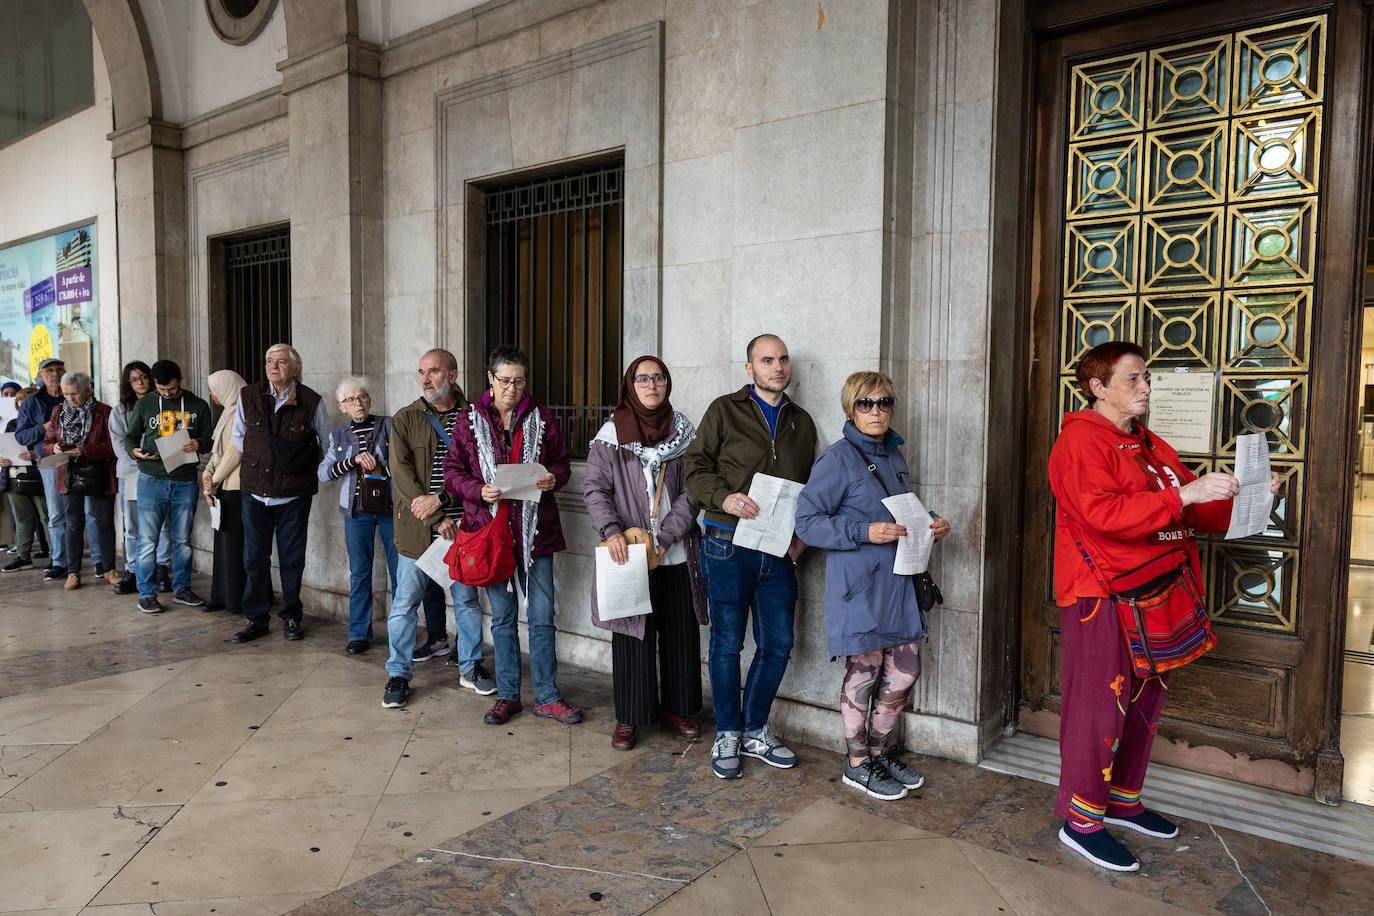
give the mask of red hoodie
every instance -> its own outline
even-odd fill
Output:
[[[1066,414],[1049,459],[1049,482],[1057,501],[1054,576],[1056,604],[1070,606],[1079,597],[1106,597],[1095,573],[1085,563],[1064,515],[1071,514],[1090,556],[1107,579],[1133,569],[1183,540],[1199,585],[1202,580],[1194,534],[1199,530],[1224,533],[1229,524],[1232,502],[1223,500],[1183,507],[1179,488],[1195,479],[1171,446],[1136,422],[1134,432],[1125,433],[1099,413],[1090,409]]]

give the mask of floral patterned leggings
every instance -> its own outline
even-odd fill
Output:
[[[868,749],[885,747],[921,670],[918,643],[909,643],[846,658],[844,678],[841,691],[841,710],[847,748],[851,757],[867,756]]]

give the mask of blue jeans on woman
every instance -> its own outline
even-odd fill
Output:
[[[511,579],[485,588],[492,615],[492,632],[495,654],[495,678],[500,699],[519,700],[521,691],[521,656],[518,635],[518,598],[511,587],[517,579],[526,591],[530,663],[536,705],[546,705],[562,698],[556,684],[557,666],[555,646],[553,556],[536,557],[527,573],[517,555],[515,575]]]
[[[798,589],[793,560],[734,545],[730,540],[710,535],[710,528],[701,545],[702,570],[710,605],[709,673],[717,732],[755,732],[767,724],[771,707],[786,669],[794,639],[794,618]],[[756,649],[741,696],[740,654],[743,646],[745,625],[751,613]]]
[[[139,529],[139,518],[137,508],[137,478],[119,477],[118,482],[119,501],[124,519],[124,528],[125,572],[136,576],[137,570]],[[170,566],[171,555],[170,529],[168,523],[164,523],[157,545],[156,562],[158,566]]]
[[[350,568],[349,616],[348,641],[370,640],[372,636],[373,594],[372,586],[374,551],[376,536],[380,536],[394,597],[397,585],[397,551],[394,540],[393,518],[390,513],[377,514],[358,511],[351,517],[345,516],[344,533]]]

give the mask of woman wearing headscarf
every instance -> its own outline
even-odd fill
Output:
[[[682,456],[695,435],[693,423],[670,406],[671,378],[668,368],[655,356],[643,356],[628,364],[612,419],[606,422],[590,444],[583,490],[591,521],[618,564],[628,561],[627,528],[636,527],[650,532],[658,566],[648,574],[652,613],[603,621],[598,614],[595,582],[591,594],[593,625],[612,631],[614,698],[617,722],[612,738],[613,747],[627,751],[635,745],[637,727],[660,721],[688,739],[698,738],[699,730],[691,718],[702,706],[699,627],[708,623],[707,599],[700,569],[697,507],[686,489]]]
[[[67,500],[65,536],[67,554],[69,561],[64,589],[80,588],[80,569],[84,548],[85,527],[88,514],[95,518],[99,543],[95,546],[103,557],[115,557],[113,516],[117,485],[115,455],[109,428],[111,408],[95,399],[92,378],[87,373],[73,371],[61,376],[63,403],[54,407],[46,428],[44,450],[47,455],[62,454],[68,458],[69,464],[58,469],[57,480],[59,493],[72,497]],[[73,480],[75,463],[95,465],[91,474],[93,489],[74,493]],[[111,569],[103,572],[101,576],[113,585],[118,583],[120,575]]]
[[[240,391],[248,384],[236,371],[224,369],[212,372],[208,379],[211,401],[223,408],[213,434],[213,445],[202,479],[204,498],[209,506],[220,505],[220,525],[215,531],[212,585],[209,603],[202,609],[207,611],[226,609],[234,613],[241,613],[245,574],[243,562],[243,534],[239,477],[240,453],[233,443],[232,426]]]

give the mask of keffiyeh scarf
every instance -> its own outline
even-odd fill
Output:
[[[60,422],[62,433],[62,444],[68,446],[85,443],[93,422],[93,408],[95,401],[93,396],[87,398],[86,402],[80,407],[72,407],[69,402],[64,402],[60,416]]]
[[[494,438],[495,432],[492,424],[488,418],[480,417],[478,412],[484,409],[480,403],[474,403],[468,409],[468,419],[477,449],[480,468],[484,482],[492,484],[497,463]],[[537,406],[532,405],[520,425],[522,433],[521,463],[535,463],[541,451],[545,425]],[[522,501],[520,512],[522,537],[519,545],[523,567],[528,571],[533,561],[532,551],[537,528],[539,501]]]

